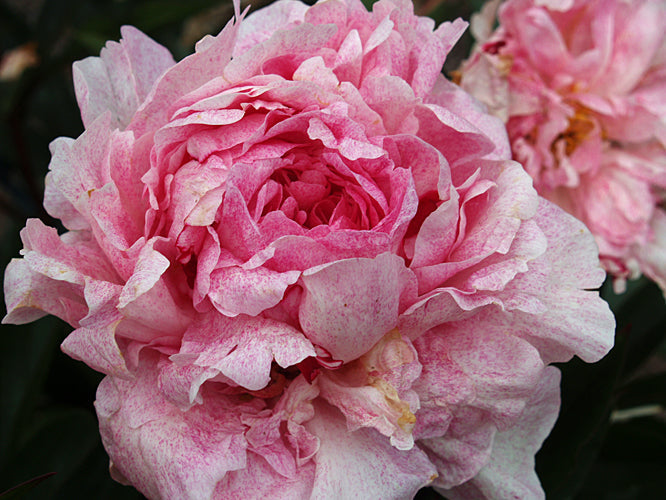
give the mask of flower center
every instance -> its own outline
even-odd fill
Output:
[[[385,214],[377,202],[361,187],[356,179],[351,176],[342,174],[334,168],[308,155],[297,155],[288,165],[275,170],[269,178],[253,197],[249,204],[250,211],[259,220],[271,213],[278,210],[304,228],[311,229],[320,225],[327,225],[336,230],[347,229],[367,230],[378,224]]]
[[[563,141],[566,155],[571,155],[581,143],[585,142],[595,128],[595,121],[584,108],[578,108],[573,117],[569,118],[569,127],[556,138],[551,147],[554,155],[556,151],[556,146],[558,142]]]

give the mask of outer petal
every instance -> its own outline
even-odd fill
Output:
[[[246,464],[246,443],[239,417],[242,405],[216,397],[185,412],[167,402],[157,389],[155,368],[144,364],[134,380],[130,381],[109,377],[105,378],[98,388],[96,406],[104,445],[111,458],[113,476],[122,482],[130,482],[149,498],[174,498],[191,499],[210,498],[217,484],[227,472],[244,468]]]
[[[559,390],[560,374],[557,368],[549,367],[544,370],[542,378],[533,395],[528,401],[526,407],[517,424],[508,430],[497,433],[494,440],[492,453],[488,463],[473,479],[451,490],[439,490],[450,500],[472,500],[506,498],[518,498],[541,499],[546,498],[534,470],[534,456],[549,433],[557,419],[560,403]]]
[[[299,1],[287,0],[275,2],[254,12],[241,24],[238,34],[238,40],[235,45],[234,50],[234,58],[246,52],[254,46],[268,39],[277,29],[287,29],[304,20],[305,13],[308,9],[307,5]]]
[[[306,424],[306,428],[320,439],[321,445],[319,451],[315,457],[316,468],[313,488],[311,498],[364,498],[401,499],[413,497],[418,490],[433,480],[438,474],[423,452],[416,447],[408,451],[399,451],[392,447],[386,438],[372,429],[360,429],[354,432],[348,431],[343,417],[337,410],[323,402],[317,402],[315,406],[315,417]]]
[[[84,300],[82,287],[65,281],[54,280],[32,270],[27,262],[22,259],[12,259],[6,269],[4,277],[4,296],[8,314],[2,320],[2,324],[25,324],[40,318],[48,314],[52,314],[75,326],[87,313],[87,307]]]
[[[53,279],[83,285],[85,277],[90,277],[104,281],[117,282],[119,278],[106,258],[88,232],[71,232],[58,236],[57,231],[53,228],[46,226],[38,219],[29,219],[21,232],[24,248],[21,252],[32,269]]]
[[[89,309],[88,315],[80,321],[81,327],[70,334],[61,345],[62,351],[74,358],[81,360],[93,368],[105,374],[128,378],[130,374],[126,366],[124,358],[115,338],[116,329],[123,318],[122,314],[117,310],[118,297],[120,293],[120,286],[110,283],[89,280],[86,284],[84,293]]]
[[[230,60],[237,33],[238,24],[230,21],[216,37],[207,37],[201,40],[197,45],[195,54],[189,56],[167,70],[155,85],[140,107],[134,115],[128,128],[136,133],[137,137],[155,130],[166,123],[170,116],[171,106],[181,97],[219,76],[220,68],[224,68]]]
[[[487,461],[493,447],[493,437],[497,429],[509,429],[523,412],[527,401],[537,384],[544,366],[537,350],[527,342],[517,337],[509,326],[498,324],[497,317],[508,314],[496,308],[488,308],[468,319],[433,329],[414,342],[423,368],[422,376],[416,381],[413,387],[419,395],[422,407],[417,416],[417,425],[414,432],[420,446],[425,449],[441,474],[435,483],[442,487],[451,487],[474,477]]]
[[[605,275],[598,262],[598,256],[593,238],[584,225],[549,202],[541,199],[536,220],[549,241],[547,253],[530,263],[530,271],[522,274],[509,284],[506,291],[521,290],[536,297],[548,310],[539,316],[515,311],[512,323],[520,326],[523,331],[522,335],[536,346],[547,363],[566,361],[576,354],[586,361],[591,362],[601,359],[611,348],[614,340],[615,320],[606,302],[601,299],[595,289],[601,286]]]
[[[139,106],[147,96],[151,88],[164,71],[176,64],[168,50],[131,26],[124,26],[121,30],[122,38],[120,42],[108,42],[99,57],[90,57],[73,64],[73,72],[75,89],[84,125],[88,127],[97,117],[107,111],[111,111],[116,126],[122,129],[126,127]]]
[[[311,495],[315,469],[315,465],[311,462],[298,468],[295,476],[291,478],[286,478],[275,471],[264,458],[252,453],[248,453],[247,464],[243,469],[229,473],[219,482],[212,498],[265,498],[300,499],[314,498]]]

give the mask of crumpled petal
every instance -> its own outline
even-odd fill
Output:
[[[216,399],[210,404],[193,407],[189,412],[185,412],[167,403],[156,389],[154,369],[150,368],[151,360],[146,360],[132,381],[108,377],[103,380],[98,389],[96,404],[103,441],[113,457],[112,468],[113,474],[124,482],[129,481],[149,497],[175,497],[192,499],[211,496],[216,484],[227,471],[240,469],[246,465],[245,451],[247,444],[242,435],[243,427],[239,420],[239,415],[228,412],[229,402]]]
[[[101,52],[100,57],[89,57],[73,64],[74,85],[84,125],[88,127],[97,117],[107,111],[111,111],[117,126],[122,129],[128,125],[136,111],[162,73],[175,64],[174,60],[168,50],[132,26],[123,26],[121,30],[122,40],[118,42],[108,42]]]
[[[316,468],[313,489],[310,498],[354,497],[371,498],[375,497],[391,499],[410,498],[421,488],[433,480],[438,474],[423,452],[417,448],[407,451],[396,450],[385,440],[376,439],[376,431],[369,429],[362,429],[352,432],[348,431],[341,415],[333,408],[322,402],[317,402],[315,406],[315,417],[306,424],[307,428],[321,440],[320,449],[315,458]]]
[[[528,403],[517,425],[506,431],[497,433],[494,438],[493,451],[488,462],[474,479],[452,489],[437,489],[444,495],[452,500],[506,498],[528,498],[541,499],[545,497],[539,481],[534,471],[534,456],[552,428],[558,415],[560,403],[559,390],[560,374],[556,367],[548,367],[544,372],[538,386]]]

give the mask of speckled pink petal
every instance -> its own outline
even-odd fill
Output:
[[[307,7],[306,5],[298,1],[289,0],[285,1],[276,2],[254,12],[242,23],[238,33],[238,39],[234,48],[234,56],[236,57],[244,53],[256,45],[268,39],[276,29],[286,29],[303,20]]]
[[[546,307],[547,311],[538,316],[515,311],[513,321],[524,331],[522,335],[539,348],[546,363],[567,361],[574,353],[587,362],[600,360],[613,346],[615,320],[607,304],[595,291],[603,282],[605,273],[598,263],[594,240],[583,224],[544,199],[540,201],[536,220],[549,242],[548,251],[541,257],[531,262],[530,272],[519,275],[506,289],[509,293],[517,288],[532,292]],[[549,277],[545,283],[536,277],[545,275]]]
[[[115,337],[116,330],[123,317],[116,307],[121,288],[111,283],[90,280],[86,284],[84,291],[89,310],[88,314],[80,322],[80,327],[68,335],[61,345],[61,349],[70,356],[83,361],[96,370],[109,375],[126,378],[131,378],[132,374],[128,370],[122,353]]]
[[[131,381],[110,377],[105,378],[98,388],[96,406],[103,442],[112,462],[112,475],[123,482],[130,482],[148,497],[189,499],[210,498],[217,484],[227,472],[244,468],[246,464],[246,442],[243,436],[243,426],[239,419],[241,408],[237,406],[235,411],[229,411],[232,401],[212,399],[185,412],[169,404],[157,390],[154,371],[145,365]]]
[[[132,26],[121,27],[121,42],[108,42],[101,52],[100,57],[90,57],[73,64],[74,84],[84,125],[88,126],[100,115],[107,111],[111,111],[116,126],[122,129],[126,127],[154,84],[163,73],[176,63],[168,50]]]
[[[534,456],[549,433],[557,417],[560,404],[559,390],[560,374],[556,367],[548,367],[544,371],[538,386],[529,401],[517,425],[506,431],[497,433],[494,439],[493,450],[488,463],[475,478],[451,490],[439,490],[451,500],[475,500],[501,498],[520,498],[541,499],[545,498],[540,482],[534,470]]]
[[[462,322],[452,323],[432,330],[416,340],[414,344],[423,367],[422,375],[413,387],[419,395],[422,406],[430,417],[437,411],[445,422],[453,414],[453,419],[443,435],[436,436],[431,428],[417,426],[415,430],[418,439],[422,432],[426,439],[418,441],[425,447],[440,471],[447,471],[436,481],[437,485],[450,487],[472,478],[486,462],[492,448],[492,438],[496,430],[510,428],[521,414],[539,379],[544,366],[538,351],[527,342],[515,336],[510,327],[498,323],[496,317],[509,314],[495,308],[488,308]]]
[[[62,319],[71,325],[78,326],[78,322],[87,314],[87,307],[83,298],[83,291],[82,286],[59,280],[54,280],[32,270],[27,262],[22,259],[12,259],[5,270],[4,281],[4,292],[7,314],[2,320],[2,324],[25,324],[36,320],[48,314],[52,314]]]
[[[225,267],[212,271],[211,276],[211,288],[208,295],[215,307],[222,313],[228,316],[236,316],[240,314],[255,316],[267,309],[276,305],[281,301],[288,286],[294,284],[300,276],[300,271],[290,271],[283,273],[272,271],[263,267],[248,269],[241,267]]]
[[[181,308],[178,299],[178,295],[168,281],[169,276],[165,273],[169,268],[171,263],[162,253],[154,248],[160,242],[159,238],[154,238],[141,247],[137,257],[133,274],[124,285],[119,298],[118,307],[123,315],[149,327],[167,334],[177,335],[182,333],[191,321],[189,308],[185,303]]]
[[[62,177],[51,171],[46,175],[45,181],[44,206],[47,212],[53,217],[60,219],[65,227],[70,230],[80,230],[89,229],[90,225],[87,217],[76,208],[73,202],[73,199],[69,199],[60,189],[59,182]],[[49,169],[53,170],[58,164],[66,166],[71,159],[70,150],[74,141],[73,139],[61,137],[54,140],[49,146],[52,157]]]
[[[412,383],[420,376],[421,368],[416,352],[409,341],[401,337],[395,329],[386,335],[367,353],[358,360],[337,370],[320,374],[317,380],[323,398],[342,412],[347,422],[347,427],[351,432],[363,427],[373,428],[390,439],[391,444],[399,450],[410,450],[414,445],[412,430],[416,421],[415,413],[419,408],[418,395],[411,389]]]
[[[307,357],[317,355],[312,345],[297,329],[286,324],[261,317],[238,316],[230,319],[214,312],[203,317],[192,325],[184,334],[180,352],[172,358],[175,363],[180,365],[195,364],[202,367],[211,368],[248,390],[260,390],[270,382],[271,365],[274,360],[283,369],[295,365]]]
[[[504,160],[512,159],[511,148],[504,123],[497,117],[488,113],[484,107],[467,92],[441,75],[436,82],[432,91],[427,98],[427,102],[431,102],[445,107],[460,115],[464,116],[493,141],[494,149],[484,157],[491,159]]]
[[[392,447],[387,438],[372,429],[363,428],[353,432],[349,431],[341,414],[334,408],[322,402],[316,402],[315,407],[315,417],[306,424],[306,428],[320,439],[320,449],[314,459],[316,466],[314,482],[311,498],[365,498],[400,499],[413,497],[419,489],[432,481],[437,475],[436,470],[422,451],[416,448],[403,452]]]
[[[335,360],[350,361],[362,355],[397,324],[400,292],[405,285],[404,265],[403,260],[392,254],[383,254],[374,259],[348,259],[316,267],[304,272],[302,278],[305,291],[299,313],[300,324],[309,340],[327,350]]]
[[[201,40],[197,45],[195,53],[189,56],[167,70],[157,82],[133,117],[128,129],[132,130],[138,136],[155,130],[166,123],[169,118],[169,107],[164,103],[175,103],[177,99],[191,91],[196,89],[211,79],[219,75],[219,68],[223,68],[230,61],[238,29],[238,22],[230,21],[216,37],[209,36]]]
[[[297,469],[296,475],[290,478],[286,478],[280,474],[260,455],[248,452],[247,457],[247,465],[242,469],[230,472],[219,482],[212,498],[269,498],[302,499],[311,498],[312,486],[315,470],[315,466],[312,462],[308,463]]]
[[[101,187],[111,180],[108,168],[108,159],[110,138],[113,134],[112,129],[112,117],[110,113],[104,113],[95,119],[76,140],[57,139],[51,146],[53,156],[49,165],[49,181],[52,194],[48,198],[46,207],[54,217],[63,217],[66,227],[74,229],[87,229],[88,225],[82,221],[89,219],[89,191]]]
[[[54,228],[46,226],[39,219],[29,219],[21,233],[24,248],[21,252],[32,269],[53,279],[83,285],[86,277],[112,282],[118,282],[120,278],[88,232],[70,232],[59,236]]]

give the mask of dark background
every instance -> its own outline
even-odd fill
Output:
[[[119,26],[131,23],[170,49],[177,60],[192,52],[194,43],[206,33],[217,33],[234,12],[229,1],[211,0],[0,0],[0,138],[0,268],[4,268],[11,258],[18,257],[21,246],[18,233],[29,217],[41,217],[47,224],[63,228],[42,209],[43,180],[50,157],[48,143],[58,136],[77,137],[83,130],[73,91],[71,62],[98,53],[106,40],[119,40]],[[666,308],[661,291],[645,279],[630,284],[628,292],[615,297],[608,282],[601,291],[617,315],[616,348],[601,362],[591,366],[575,360],[562,366],[562,411],[555,428],[537,456],[537,470],[549,499],[666,499]],[[117,484],[108,476],[108,458],[101,445],[93,405],[96,387],[103,376],[60,352],[59,345],[71,329],[62,321],[49,317],[28,325],[0,327],[0,498],[115,499],[142,498],[134,489]],[[417,11],[440,22],[463,16],[467,21],[482,1],[428,0],[416,2]],[[445,70],[452,71],[467,54],[472,41],[467,34],[449,57]],[[27,67],[11,70],[8,54],[19,48]],[[642,408],[647,415],[628,418],[625,409]],[[431,489],[421,490],[418,499],[440,498]],[[33,478],[43,479],[6,493],[2,492]],[[253,2],[253,11],[268,1]]]

